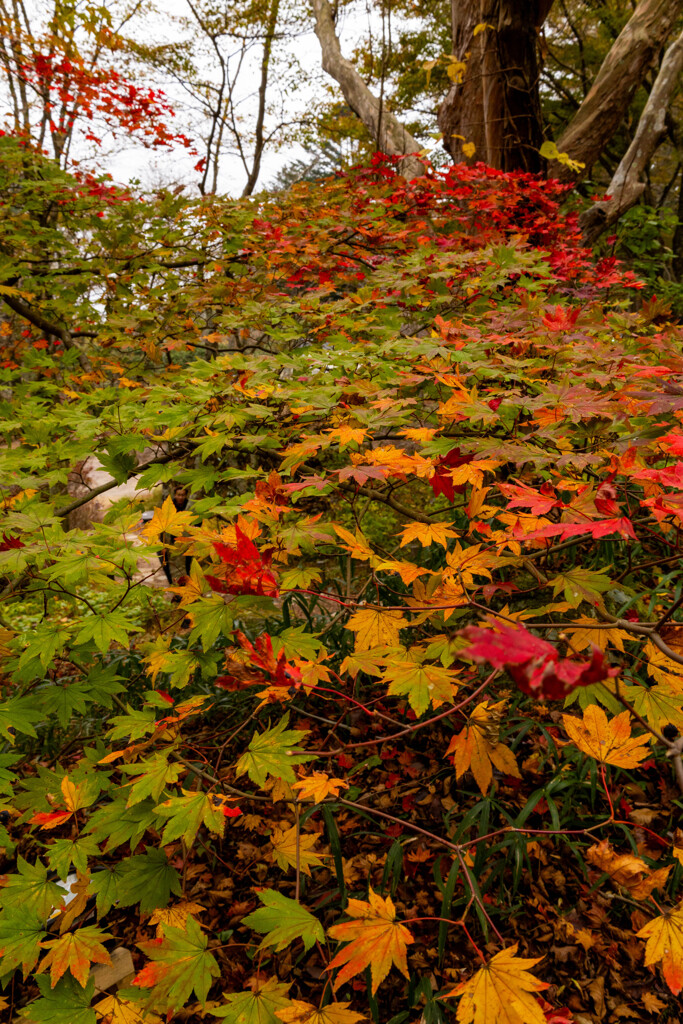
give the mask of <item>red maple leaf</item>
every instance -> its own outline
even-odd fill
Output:
[[[463,494],[466,488],[464,484],[455,486],[450,471],[472,461],[474,456],[461,454],[460,448],[456,447],[436,461],[434,475],[428,480],[436,498],[442,493],[450,501],[454,500],[456,494]]]
[[[462,635],[475,642],[462,653],[477,662],[487,662],[495,668],[506,670],[522,692],[538,698],[561,699],[577,687],[589,685],[617,675],[619,668],[609,668],[604,661],[604,652],[593,646],[591,661],[576,661],[561,658],[556,648],[548,642],[537,637],[524,628],[503,626],[497,628],[467,627]]]

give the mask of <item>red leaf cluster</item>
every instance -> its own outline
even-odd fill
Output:
[[[499,669],[505,669],[523,693],[538,698],[561,699],[579,686],[585,686],[617,676],[619,669],[606,666],[603,652],[593,646],[591,661],[577,661],[561,658],[556,648],[548,642],[537,637],[521,626],[495,628],[469,627],[462,634],[474,643],[462,653],[477,662],[486,662]]]
[[[221,577],[207,574],[205,578],[214,592],[238,595],[254,595],[275,597],[279,594],[277,581],[269,568],[271,557],[267,554],[261,554],[251,540],[236,526],[236,544],[232,546],[217,541],[213,546],[225,567],[221,572]]]
[[[223,689],[235,689],[264,682],[268,685],[288,688],[299,688],[301,684],[301,673],[296,667],[288,663],[284,649],[276,656],[273,649],[271,636],[267,633],[261,634],[252,644],[241,631],[235,631],[234,636],[241,648],[249,654],[250,665],[257,669],[258,673],[251,672],[240,663],[228,663],[231,668],[235,666],[232,672],[216,678],[216,685]],[[267,676],[264,681],[259,673]]]

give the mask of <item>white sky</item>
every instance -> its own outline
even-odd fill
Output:
[[[120,139],[102,163],[116,180],[127,183],[137,179],[146,187],[177,182],[188,184],[198,181],[199,175],[192,169],[199,157],[191,157],[184,149],[151,151],[137,144],[120,147]],[[298,88],[278,97],[279,84],[276,76],[269,85],[269,97],[286,105],[286,117],[290,119],[306,114],[319,97],[323,83],[332,81],[322,72],[320,46],[312,27],[290,42],[288,49],[292,57],[299,62],[305,74],[304,81]],[[306,156],[302,146],[288,142],[280,148],[269,145],[264,151],[257,191],[267,186],[282,167],[295,158]],[[256,111],[256,91],[259,85],[261,48],[255,47],[251,67],[241,74],[239,100],[247,125],[253,122]],[[227,153],[222,157],[218,191],[232,195],[240,195],[247,177],[239,157]],[[350,54],[355,41],[362,35],[368,24],[366,12],[347,10],[341,13],[337,25],[345,55]],[[182,109],[184,94],[178,83],[149,80],[151,85],[162,88],[179,112],[171,124],[186,131]],[[165,0],[164,9],[170,16],[183,16],[189,11],[185,0]],[[175,30],[164,27],[159,21],[160,38],[174,38]]]

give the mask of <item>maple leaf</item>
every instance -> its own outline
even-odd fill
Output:
[[[416,662],[399,661],[391,663],[384,676],[384,681],[389,683],[388,694],[393,695],[404,695],[408,697],[409,704],[417,716],[422,716],[432,702],[435,709],[443,703],[452,701],[457,691],[457,676],[455,671],[438,665],[422,665]]]
[[[277,1017],[286,1024],[355,1024],[359,1021],[366,1019],[366,1015],[351,1010],[349,1002],[330,1003],[323,1007],[318,1008],[308,1003],[297,1000],[292,1000],[289,1006],[281,1009],[276,1012]]]
[[[182,930],[185,926],[188,916],[201,914],[205,909],[201,904],[191,901],[183,901],[169,907],[156,909],[148,921],[149,925],[157,925],[157,937],[163,937],[165,926],[171,926]]]
[[[163,532],[175,536],[180,535],[190,527],[194,517],[190,511],[178,511],[169,495],[160,508],[155,508],[153,518],[144,528],[141,533],[146,539],[152,541],[159,537]]]
[[[248,772],[250,779],[258,785],[263,786],[268,776],[280,777],[291,783],[297,781],[292,767],[315,759],[315,755],[307,754],[293,749],[307,734],[307,730],[287,730],[289,716],[287,712],[275,726],[262,733],[255,733],[250,742],[247,752],[239,759],[236,769],[237,776]]]
[[[561,699],[578,686],[585,686],[614,677],[619,673],[619,668],[609,668],[605,665],[603,652],[595,648],[590,662],[578,662],[568,659],[561,659],[559,653],[553,645],[535,636],[521,626],[497,626],[495,630],[490,628],[468,627],[461,634],[476,642],[461,653],[477,662],[485,661],[497,668],[504,668],[522,691],[532,696],[554,699]]]
[[[334,523],[333,527],[338,536],[345,542],[344,547],[353,558],[360,561],[373,561],[376,557],[369,543],[360,531],[357,529],[355,536],[348,530],[338,524]]]
[[[300,870],[306,875],[311,876],[311,867],[323,866],[320,857],[311,850],[316,845],[318,838],[317,833],[309,834],[297,833],[297,828],[294,826],[284,831],[274,827],[271,838],[274,859],[284,871],[290,866],[296,868],[298,862]]]
[[[3,973],[9,973],[21,966],[24,978],[38,961],[42,940],[46,934],[38,917],[19,908],[13,908],[9,910],[5,910],[0,918],[0,952]]]
[[[287,996],[290,984],[280,982],[276,976],[265,981],[261,978],[255,977],[250,980],[251,991],[224,994],[228,1004],[210,1009],[212,1015],[226,1019],[231,1024],[280,1024],[276,1014],[278,1010],[288,1006],[291,1002]]]
[[[403,528],[400,547],[404,547],[416,538],[424,548],[436,543],[447,549],[447,539],[457,538],[458,534],[449,528],[449,524],[439,522],[426,524],[421,522],[415,522]]]
[[[399,634],[402,629],[408,628],[409,623],[399,611],[386,611],[380,608],[367,607],[359,610],[352,615],[346,624],[346,628],[356,633],[355,651],[361,652],[383,647],[396,647],[400,646]]]
[[[197,922],[188,916],[183,929],[165,926],[163,939],[138,943],[139,948],[150,958],[150,962],[137,974],[132,983],[136,987],[155,988],[154,999],[164,1001],[169,1009],[176,1009],[183,1005],[194,991],[199,1001],[205,1003],[213,979],[220,976],[220,969],[214,957],[207,949],[208,942]]]
[[[108,995],[93,1006],[97,1014],[97,1024],[162,1024],[162,1018],[150,1011],[146,1007],[137,1005],[128,999],[123,998],[116,994]]]
[[[372,983],[371,990],[373,995],[394,964],[408,978],[407,945],[414,941],[410,931],[396,919],[395,907],[390,897],[383,898],[369,888],[368,902],[349,898],[346,914],[355,920],[342,922],[328,929],[328,936],[348,944],[338,952],[328,966],[327,970],[341,969],[332,985],[335,991],[351,978],[370,967]]]
[[[492,764],[501,771],[516,778],[521,778],[513,752],[499,741],[499,726],[505,705],[505,700],[492,705],[486,701],[477,705],[463,730],[452,738],[446,752],[446,756],[452,754],[457,780],[470,768],[482,794],[486,794],[493,778]]]
[[[196,792],[182,790],[182,795],[173,797],[165,801],[154,809],[154,813],[169,819],[162,833],[162,844],[167,844],[181,837],[187,847],[191,847],[202,824],[211,832],[222,838],[224,833],[225,817],[217,794],[208,794],[202,791]]]
[[[663,974],[669,988],[675,996],[683,990],[683,904],[678,909],[665,912],[650,921],[636,933],[638,937],[647,938],[645,954],[645,965],[649,966],[661,961]]]
[[[349,788],[349,783],[343,779],[331,778],[326,773],[314,771],[311,775],[295,783],[292,788],[298,791],[300,800],[312,800],[317,803],[322,801],[328,796],[338,796],[341,789]]]
[[[55,986],[67,969],[84,988],[88,978],[91,963],[101,963],[111,966],[111,957],[101,942],[113,937],[94,926],[87,926],[62,935],[58,938],[43,942],[41,947],[50,950],[41,962],[36,973],[41,973],[50,968],[51,986]]]
[[[268,889],[259,891],[257,895],[263,906],[245,917],[241,923],[264,935],[259,950],[274,946],[274,951],[278,952],[287,947],[298,938],[302,939],[305,950],[309,950],[316,941],[325,942],[324,929],[318,920],[296,900],[292,900],[273,890]]]
[[[527,972],[529,968],[535,966],[543,958],[531,959],[515,957],[518,948],[516,944],[497,954],[469,980],[462,982],[444,997],[461,997],[456,1018],[459,1024],[533,1024],[547,1024],[546,1016],[533,995],[550,987]]]
[[[611,846],[608,840],[603,840],[598,844],[591,846],[586,852],[585,857],[588,862],[609,875],[611,880],[617,885],[627,889],[632,897],[637,900],[648,898],[655,889],[663,889],[672,865],[653,870],[640,858],[632,854],[618,854]]]
[[[563,721],[566,732],[577,748],[599,762],[625,768],[635,768],[652,754],[645,744],[647,740],[643,737],[631,737],[630,713],[627,709],[609,721],[604,711],[598,705],[591,705],[585,709],[583,720],[564,714]]]

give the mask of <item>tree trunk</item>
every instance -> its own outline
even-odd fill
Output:
[[[466,66],[461,81],[454,83],[441,105],[438,115],[439,127],[443,134],[443,145],[455,161],[464,159],[463,144],[475,144],[473,159],[503,170],[541,171],[544,163],[539,152],[543,140],[539,88],[539,69],[537,51],[538,32],[552,5],[553,0],[472,0],[451,0],[452,51],[455,58]]]
[[[409,178],[423,175],[425,168],[423,163],[415,156],[423,147],[371,92],[350,61],[343,57],[335,28],[332,9],[328,0],[311,0],[315,21],[315,31],[321,46],[323,69],[337,81],[349,106],[365,125],[373,138],[377,140],[378,149],[390,155],[407,156],[400,164],[402,174]]]
[[[587,175],[605,146],[617,130],[625,115],[634,94],[657,57],[683,7],[683,0],[642,0],[609,51],[588,94],[557,144],[559,151],[586,165],[580,176]],[[564,165],[553,162],[549,174],[565,181],[575,180],[577,174]]]
[[[608,198],[594,205],[581,216],[580,223],[586,244],[592,245],[602,232],[617,220],[637,202],[645,188],[645,183],[640,181],[640,177],[666,130],[665,118],[670,99],[678,84],[683,66],[683,32],[668,49],[638,124],[633,141],[617,168],[607,189]]]

